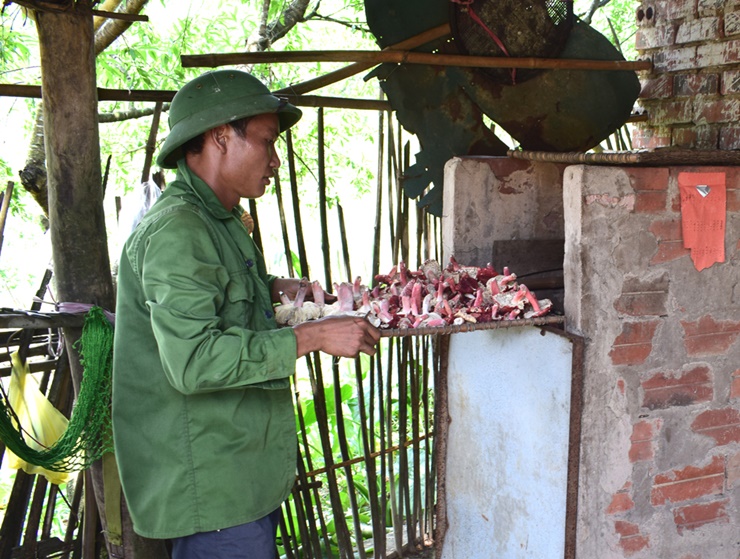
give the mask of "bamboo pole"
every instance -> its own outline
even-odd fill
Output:
[[[380,250],[382,210],[382,191],[384,156],[384,145],[385,141],[384,130],[384,112],[379,112],[378,117],[378,148],[377,152],[378,160],[376,178],[376,210],[374,226],[372,263],[371,268],[371,281],[374,282],[374,278],[379,274]],[[380,98],[383,98],[382,88],[379,92]]]
[[[314,405],[325,463],[328,469],[327,474],[329,494],[335,523],[336,535],[341,559],[350,559],[352,552],[351,538],[345,517],[337,485],[337,479],[333,465],[332,445],[330,438],[328,418],[324,388],[325,384],[323,379],[320,355],[315,352],[313,360],[307,359],[309,374],[314,400]]]
[[[304,239],[303,234],[297,179],[297,175],[295,161],[295,154],[293,146],[292,134],[290,129],[286,131],[286,139],[288,152],[289,172],[290,176],[294,221],[296,229],[298,249],[302,276],[308,278],[310,276]]]
[[[256,200],[250,198],[248,201],[249,213],[253,221],[254,225],[252,235],[255,245],[260,252],[264,254],[264,251],[259,223],[258,209],[257,208]]]
[[[285,254],[288,270],[289,277],[295,277],[295,273],[292,260],[292,256],[290,246],[290,241],[287,226],[285,211],[279,174],[276,169],[274,176],[274,182],[278,207]]]
[[[337,211],[339,224],[343,258],[345,269],[345,276],[348,280],[352,280],[352,275],[348,242],[343,208],[341,204],[337,204]]]
[[[317,136],[318,150],[318,177],[319,205],[321,236],[321,244],[323,259],[325,279],[324,285],[328,289],[332,284],[330,253],[327,211],[326,186],[325,159],[324,120],[324,112],[323,108],[319,108],[318,113],[318,132]]]
[[[317,487],[313,489],[313,498],[316,505],[316,515],[310,514],[309,508],[305,510],[310,519],[309,527],[311,531],[311,541],[317,555],[321,557],[321,547],[319,539],[319,534],[315,525],[314,516],[318,517],[321,531],[321,536],[327,549],[330,545],[327,526],[324,520],[319,492]],[[302,485],[308,486],[308,479],[312,475],[306,472],[306,466],[309,472],[313,471],[313,465],[307,431],[298,393],[297,391],[295,397],[297,407],[303,446],[304,448],[305,467],[301,459],[299,462],[299,467],[302,471],[302,475],[299,479]],[[310,504],[310,497],[307,502]]]
[[[388,445],[386,438],[386,428],[385,424],[386,420],[385,408],[383,396],[384,392],[384,384],[381,346],[379,345],[375,357],[377,370],[378,421],[379,443],[380,449],[385,449]],[[386,485],[387,473],[386,459],[380,459],[380,509],[383,515],[383,536],[380,541],[376,541],[376,558],[385,557],[387,548],[385,535],[386,515],[388,501]],[[387,346],[391,348],[392,339]]]
[[[366,409],[366,405],[365,392],[363,384],[362,368],[360,359],[355,359],[355,375],[359,408],[361,430],[360,434],[362,442],[363,453],[362,460],[364,461],[370,507],[373,539],[375,542],[380,538],[385,536],[384,526],[381,522],[381,513],[378,501],[378,489],[376,473],[376,462],[372,455],[370,440],[368,433],[372,433],[373,426],[368,420]],[[369,385],[373,386],[372,373]],[[374,361],[371,360],[371,372],[372,370]]]
[[[293,85],[278,91],[280,93],[292,93],[300,95],[326,86],[337,82],[357,74],[372,67],[374,64],[360,63],[355,63],[346,67],[326,74],[322,76]],[[403,50],[409,50],[418,47],[427,43],[450,35],[450,26],[446,23],[421,33],[417,35],[388,47],[384,50],[398,49]]]
[[[350,460],[349,446],[347,440],[344,418],[343,406],[341,390],[342,386],[339,371],[339,359],[333,359],[332,366],[334,401],[334,407],[337,420],[337,439],[339,443],[340,454],[344,463]],[[356,547],[359,554],[359,559],[367,559],[367,555],[364,548],[357,496],[351,465],[348,464],[343,467],[352,516]]]
[[[181,63],[183,67],[212,67],[267,63],[271,64],[278,63],[352,62],[374,65],[385,63],[487,68],[509,68],[563,70],[594,70],[605,71],[626,70],[635,71],[652,69],[652,62],[645,60],[632,61],[523,57],[474,56],[418,52],[406,50],[362,51],[334,50],[310,51],[270,51],[239,53],[181,55]]]

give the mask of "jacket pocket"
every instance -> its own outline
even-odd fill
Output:
[[[249,328],[252,323],[252,316],[254,311],[255,287],[252,280],[247,273],[241,272],[231,275],[230,281],[226,288],[226,300],[222,315],[225,328],[236,326]]]

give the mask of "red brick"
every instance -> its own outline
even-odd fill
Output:
[[[730,395],[731,398],[740,398],[740,368],[733,373],[732,378],[731,388]]]
[[[725,70],[722,74],[721,86],[720,91],[722,95],[726,95],[740,93],[740,70]],[[740,12],[736,13],[740,14]]]
[[[630,184],[635,191],[667,191],[670,175],[670,169],[658,167],[652,168],[648,166],[643,168],[636,168],[630,169],[629,174]]]
[[[671,97],[673,94],[673,81],[669,75],[663,75],[657,78],[649,79],[643,81],[639,97],[643,99],[663,99]]]
[[[730,41],[710,43],[698,46],[696,50],[695,61],[696,67],[703,68],[707,68],[729,64],[734,64],[740,61],[740,40],[730,40]]]
[[[704,102],[699,99],[695,100],[695,115],[693,120],[696,124],[713,123],[731,123],[740,120],[740,99],[736,98],[721,98],[708,102]]]
[[[712,379],[708,367],[699,366],[689,370],[678,376],[671,376],[664,373],[659,373],[641,383],[644,392],[642,406],[651,409],[664,409],[675,406],[686,406],[701,402],[707,402],[712,401],[714,393]]]
[[[672,131],[672,138],[671,142],[673,146],[691,149],[717,149],[719,144],[720,127],[717,125],[700,125],[702,126],[679,127],[674,127]]]
[[[676,96],[691,96],[717,94],[719,86],[719,75],[716,73],[702,74],[679,74],[674,76],[673,89]]]
[[[644,549],[649,546],[649,538],[641,534],[637,525],[626,521],[615,521],[615,530],[620,536],[619,544],[626,556],[630,556]]]
[[[684,248],[682,239],[681,241],[666,241],[658,243],[658,249],[650,261],[650,265],[657,265],[672,261],[689,255],[691,250]]]
[[[725,462],[723,456],[714,456],[709,464],[703,467],[688,466],[680,470],[674,470],[665,474],[656,475],[651,492],[651,503],[655,506],[662,505],[669,501],[675,503],[696,499],[704,496],[721,494],[724,487]]]
[[[658,11],[659,14],[663,13],[666,20],[672,20],[691,17],[695,16],[696,0],[666,0],[665,2],[659,5],[663,7],[662,11]],[[656,12],[658,9],[656,6]]]
[[[739,452],[727,457],[727,480],[728,488],[735,488],[740,487],[740,452]]]
[[[729,523],[729,516],[726,509],[729,499],[706,503],[694,504],[676,508],[673,512],[674,518],[678,533],[681,534],[686,530],[693,530],[707,524],[716,522],[725,523]]]
[[[635,37],[635,48],[639,51],[665,47],[673,45],[675,41],[676,31],[676,25],[665,25],[664,26],[642,27],[637,30]]]
[[[693,122],[693,106],[691,100],[682,100],[678,101],[665,101],[656,103],[648,112],[650,116],[651,123],[664,125],[673,124],[687,124]]]
[[[724,35],[727,37],[734,35],[740,34],[740,12],[737,11],[733,12],[725,12],[724,17]]]
[[[713,14],[717,14],[721,13],[726,6],[728,0],[698,0],[697,10],[700,16],[703,16]]]
[[[740,410],[733,408],[723,408],[725,409],[708,410],[698,415],[692,424],[692,430],[699,434],[713,438],[718,446],[726,445],[736,442],[740,442]]]
[[[719,148],[722,150],[735,150],[740,149],[740,127],[736,126],[728,125],[723,127],[720,129],[719,142]]]
[[[677,97],[693,97],[697,95],[712,95],[716,94],[719,87],[719,74],[678,74],[673,79],[673,89]]]
[[[617,336],[609,355],[614,365],[634,365],[642,363],[646,360],[652,349],[652,340],[659,323],[658,319],[653,321],[637,322],[624,322],[621,334]]]
[[[719,39],[719,18],[712,16],[691,20],[687,20],[680,24],[677,31],[675,39],[676,44],[714,40]]]
[[[710,65],[699,65],[697,55],[697,47],[693,46],[685,47],[657,51],[653,56],[653,70],[657,73],[677,72],[684,70],[690,70],[702,67],[714,66],[714,64]]]
[[[666,273],[655,279],[645,279],[633,277],[626,278],[622,287],[622,293],[614,304],[615,309],[620,313],[632,316],[662,316],[667,314],[666,304],[669,286],[669,279]]]
[[[667,192],[645,191],[639,191],[635,193],[635,200],[634,211],[637,213],[661,213],[666,210],[667,198]]]
[[[688,355],[720,355],[726,352],[735,341],[740,333],[740,322],[732,321],[717,321],[709,315],[705,315],[695,322],[681,321],[685,333],[684,341]]]
[[[624,487],[613,495],[611,503],[606,509],[606,513],[612,515],[628,511],[634,508],[634,502],[629,493],[632,484],[629,481]]]
[[[661,424],[659,420],[653,421],[641,421],[634,425],[632,434],[630,438],[631,444],[629,452],[629,458],[631,463],[652,460],[654,457],[654,440]]]
[[[649,231],[660,241],[682,241],[682,223],[680,219],[671,220],[653,221],[649,227]]]
[[[671,138],[671,131],[670,127],[653,127],[644,125],[638,126],[633,127],[632,138],[632,142],[634,149],[646,149],[650,150],[662,147],[666,147],[670,146]]]

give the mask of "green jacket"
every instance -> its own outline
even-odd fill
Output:
[[[210,188],[189,170],[182,159],[176,177],[126,242],[119,267],[113,367],[113,431],[116,455],[124,493],[137,534],[151,538],[172,538],[228,527],[262,518],[280,506],[294,485],[297,444],[290,380],[296,365],[296,341],[292,329],[276,329],[269,289],[274,277],[266,275],[264,260],[240,220],[241,207],[227,212]]]

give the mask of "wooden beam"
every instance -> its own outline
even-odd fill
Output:
[[[491,68],[558,69],[575,70],[648,70],[652,68],[651,61],[597,60],[550,58],[532,58],[494,57],[440,54],[396,50],[378,51],[360,51],[328,50],[326,51],[282,51],[189,55],[181,55],[181,63],[183,67],[214,67],[232,65],[267,63],[334,62],[351,62],[371,64],[392,63],[404,63],[449,66]]]
[[[370,99],[359,99],[317,96],[307,96],[291,94],[284,95],[281,90],[275,93],[287,99],[292,103],[298,106],[357,109],[362,110],[391,110],[390,104],[386,101]],[[128,101],[151,102],[170,102],[177,92],[168,90],[122,90],[98,88],[98,101]],[[0,97],[6,96],[13,97],[42,98],[42,91],[40,86],[28,85],[0,84]]]
[[[371,63],[360,63],[358,62],[301,83],[294,84],[277,92],[278,93],[292,93],[297,95],[304,94],[337,82],[357,74],[375,66]],[[439,39],[449,36],[451,33],[450,25],[446,23],[423,32],[417,35],[400,42],[387,47],[382,50],[409,50]]]

